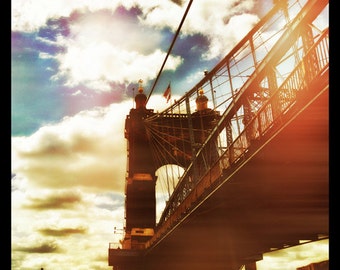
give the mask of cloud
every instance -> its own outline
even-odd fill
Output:
[[[271,252],[263,254],[263,260],[257,262],[257,268],[265,270],[279,270],[283,269],[283,264],[285,269],[294,270],[300,267],[308,265],[311,263],[311,257],[313,262],[319,262],[324,261],[329,259],[328,257],[329,239],[325,239],[314,242],[311,242],[307,244],[303,244],[289,248],[283,249],[278,252]]]
[[[34,245],[28,246],[23,245],[19,245],[13,248],[13,250],[28,253],[51,253],[58,252],[58,245],[52,242],[47,241],[44,243],[39,243]]]
[[[84,86],[98,92],[112,92],[112,83],[128,85],[132,81],[137,81],[142,77],[145,81],[154,79],[166,55],[170,42],[165,46],[167,37],[163,34],[166,29],[171,29],[174,36],[188,3],[180,4],[175,1],[118,1],[114,3],[110,1],[72,1],[60,0],[47,4],[43,1],[26,1],[14,0],[12,7],[13,18],[12,23],[12,31],[34,32],[44,28],[45,37],[38,36],[39,41],[44,41],[50,46],[53,38],[56,46],[62,48],[57,55],[49,56],[45,53],[40,55],[45,58],[54,58],[58,63],[58,72],[52,76],[52,80],[63,80],[68,87]],[[181,37],[196,35],[205,36],[211,43],[203,57],[207,60],[224,56],[254,25],[258,21],[258,17],[250,13],[254,6],[254,0],[238,1],[212,1],[202,0],[199,4],[193,3],[181,31]],[[182,56],[170,54],[163,71],[175,71],[183,62]],[[54,31],[58,31],[56,38],[51,35]]]
[[[128,114],[128,106],[132,104],[127,102],[121,105],[113,104],[106,108],[98,108],[91,111],[83,111],[75,116],[65,118],[59,123],[42,127],[30,137],[14,137],[12,140],[12,158],[13,172],[22,177],[29,179],[30,184],[46,188],[58,189],[69,187],[85,187],[103,190],[114,190],[118,192],[123,192],[125,167],[120,165],[125,163],[126,159],[126,145],[122,139],[124,127],[124,117],[117,117],[117,115],[124,115]]]
[[[59,38],[58,43],[63,45],[66,49],[57,55],[56,59],[59,63],[59,72],[52,78],[57,79],[65,78],[67,87],[73,87],[82,84],[95,91],[112,91],[111,83],[122,83],[126,84],[141,78],[152,80],[156,75],[156,70],[160,67],[165,56],[166,52],[159,49],[162,39],[159,33],[147,28],[139,26],[137,21],[127,19],[123,20],[113,16],[107,12],[99,12],[96,14],[85,14],[76,20],[70,22],[70,35]],[[169,56],[169,64],[166,69],[173,70],[179,66],[183,60],[178,56]],[[148,42],[144,41],[147,36]]]
[[[114,233],[114,226],[121,230],[124,226],[124,191],[127,155],[124,134],[125,115],[129,114],[132,104],[131,100],[122,103],[82,111],[72,117],[66,117],[59,122],[44,126],[29,137],[12,137],[12,244],[13,269],[38,269],[43,266],[56,267],[63,269],[74,268],[74,265],[81,265],[80,269],[107,269],[107,249],[110,242],[118,242],[123,235]],[[149,107],[160,111],[167,106],[166,100],[161,95],[152,97]]]
[[[45,236],[68,236],[72,234],[84,234],[87,232],[87,228],[83,227],[79,227],[77,228],[42,228],[38,230],[38,232]]]
[[[11,2],[12,14],[12,31],[16,31],[27,32],[35,31],[42,26],[46,24],[47,20],[52,18],[67,17],[71,14],[76,10],[80,11],[85,10],[93,11],[100,10],[105,8],[114,10],[120,3],[119,1],[112,2],[111,0],[95,1],[88,0],[82,1],[76,0],[71,2],[67,0],[59,0],[53,1],[53,3],[42,0],[29,1],[21,0],[15,0]]]
[[[35,202],[34,206],[41,205],[48,206],[42,202],[55,201],[59,196],[53,196],[54,191],[38,188],[21,188],[12,192],[12,269],[39,269],[43,267],[47,269],[51,268],[70,269],[109,269],[107,263],[107,249],[110,242],[118,242],[122,235],[114,234],[113,227],[123,228],[124,216],[124,196],[113,192],[95,193],[81,189],[76,192],[83,199],[70,202],[73,206],[72,208],[67,204],[60,203],[58,208],[53,207],[49,209],[45,207],[26,207],[28,202]],[[61,189],[58,194],[67,194],[71,190]],[[39,203],[36,202],[39,197]],[[110,205],[110,209],[106,206]]]
[[[41,196],[41,194],[37,197],[33,197],[29,198],[29,202],[26,206],[25,204],[24,207],[32,209],[40,210],[43,209],[61,209],[72,208],[73,205],[79,203],[81,200],[81,196],[75,192],[73,191],[67,191],[59,192],[61,191],[57,192],[53,192],[52,194],[49,194],[44,197]]]
[[[16,176],[26,180],[30,185],[42,188],[56,189],[67,188],[87,188],[97,190],[109,190],[123,193],[126,167],[121,165],[126,163],[126,142],[124,136],[125,115],[129,114],[132,104],[131,100],[118,104],[112,104],[107,107],[98,107],[92,110],[82,111],[72,117],[65,117],[61,122],[44,126],[35,133],[27,137],[12,137],[12,171]],[[155,96],[150,102],[150,106],[158,110],[167,105],[163,97]]]

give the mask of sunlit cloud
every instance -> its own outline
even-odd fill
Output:
[[[127,115],[132,107],[132,101],[124,103],[114,104],[105,108],[97,108],[90,111],[83,111],[73,117],[67,117],[60,122],[43,127],[30,136],[12,138],[12,170],[14,174],[12,180],[12,205],[13,265],[20,257],[22,253],[26,257],[21,267],[30,269],[39,267],[47,262],[42,254],[48,254],[52,256],[49,266],[56,263],[62,268],[68,268],[67,257],[73,256],[72,263],[76,263],[77,257],[81,257],[90,249],[91,253],[81,264],[92,265],[94,259],[102,268],[107,266],[106,248],[109,242],[118,242],[122,235],[114,233],[114,227],[123,229],[124,223],[124,191],[126,151],[126,144],[122,142],[124,127],[124,118],[116,115]],[[166,100],[161,96],[156,96],[150,102],[150,106],[154,106],[159,109],[166,106]],[[62,255],[66,257],[63,261],[58,258]],[[39,259],[35,258],[32,254],[39,254]],[[91,250],[100,250],[95,253]]]
[[[55,1],[53,5],[47,5],[40,1],[23,2],[18,0],[13,3],[13,10],[12,31],[36,31],[50,19],[62,17],[67,18],[69,33],[65,36],[59,35],[55,43],[65,48],[54,58],[59,62],[59,71],[50,79],[57,80],[65,79],[65,86],[72,87],[83,85],[90,89],[106,92],[112,91],[110,83],[122,83],[127,84],[140,78],[151,80],[155,77],[166,55],[166,50],[158,50],[162,41],[161,33],[162,29],[170,28],[174,33],[180,22],[179,14],[183,14],[187,5],[180,5],[171,1],[133,1],[121,2],[103,1],[99,4],[88,1],[75,1],[71,3],[61,0]],[[211,44],[208,50],[202,57],[206,59],[211,59],[226,54],[253,26],[259,19],[253,14],[240,14],[251,11],[254,5],[254,0],[225,2],[217,1],[212,2],[204,0],[200,5],[193,4],[181,31],[181,35],[202,35],[207,37]],[[178,56],[170,55],[164,70],[174,70],[180,66],[183,60]],[[126,8],[125,20],[119,19],[119,12],[115,14],[119,6]],[[130,8],[140,9],[140,14],[127,13]],[[46,58],[48,54],[40,55]],[[52,41],[45,39],[47,43]]]
[[[260,269],[267,270],[279,270],[283,269],[283,264],[285,269],[294,270],[299,267],[306,266],[310,264],[310,260],[312,257],[314,262],[320,262],[324,261],[329,260],[329,239],[326,239],[315,242],[309,243],[307,249],[306,244],[304,244],[287,249],[283,249],[279,252],[275,252],[265,253],[263,256],[263,260],[257,262],[256,264]]]

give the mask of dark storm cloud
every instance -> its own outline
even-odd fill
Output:
[[[61,250],[60,249],[56,243],[50,241],[43,243],[29,246],[19,245],[15,245],[15,247],[13,247],[13,250],[28,253],[57,253]]]
[[[184,5],[183,4],[183,1],[181,0],[172,0],[170,1],[180,6]]]
[[[30,209],[40,210],[59,209],[63,209],[67,208],[71,209],[81,202],[81,197],[79,194],[72,192],[66,191],[68,192],[59,193],[55,194],[51,194],[45,197],[34,198],[30,198],[28,202],[25,204],[25,208]]]
[[[51,236],[62,237],[66,237],[70,235],[77,234],[86,234],[87,232],[87,228],[83,227],[79,227],[77,228],[62,228],[58,229],[52,228],[42,228],[38,230],[38,232],[45,236]]]

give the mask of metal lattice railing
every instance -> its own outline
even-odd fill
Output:
[[[223,61],[189,92],[169,108],[159,114],[147,119],[148,126],[152,127],[154,119],[175,113],[187,115],[193,110],[194,100],[197,96],[197,90],[203,88],[211,88],[210,92],[206,92],[213,104],[214,109],[224,110],[221,118],[206,140],[197,151],[192,161],[188,166],[168,201],[157,227],[155,235],[146,245],[150,246],[174,228],[185,215],[192,211],[208,192],[212,191],[221,182],[221,177],[229,169],[237,166],[245,161],[244,157],[250,155],[267,140],[282,128],[307,102],[313,99],[328,87],[329,49],[329,33],[327,28],[322,31],[314,30],[313,21],[329,2],[315,0],[307,3],[299,12],[295,11],[298,0],[288,7],[296,13],[294,20],[287,20],[285,25],[271,36],[263,34],[283,20],[283,16],[277,7],[270,12],[239,44]],[[218,154],[214,156],[210,155],[212,149]],[[187,122],[187,116],[182,118]]]

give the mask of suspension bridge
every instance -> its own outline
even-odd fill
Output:
[[[256,270],[256,262],[262,259],[264,253],[310,241],[328,238],[329,230],[329,106],[329,28],[320,28],[318,21],[320,16],[328,7],[328,0],[293,1],[277,1],[273,7],[241,41],[210,71],[191,89],[162,112],[156,112],[146,107],[147,99],[141,84],[135,99],[135,106],[126,117],[125,128],[128,162],[125,183],[125,220],[124,235],[119,245],[109,243],[108,264],[115,270],[160,270],[242,269]],[[168,193],[161,216],[156,221],[156,185],[160,185],[162,180],[168,184]],[[160,177],[156,172],[161,168],[167,171],[177,167],[180,172],[176,176]]]

